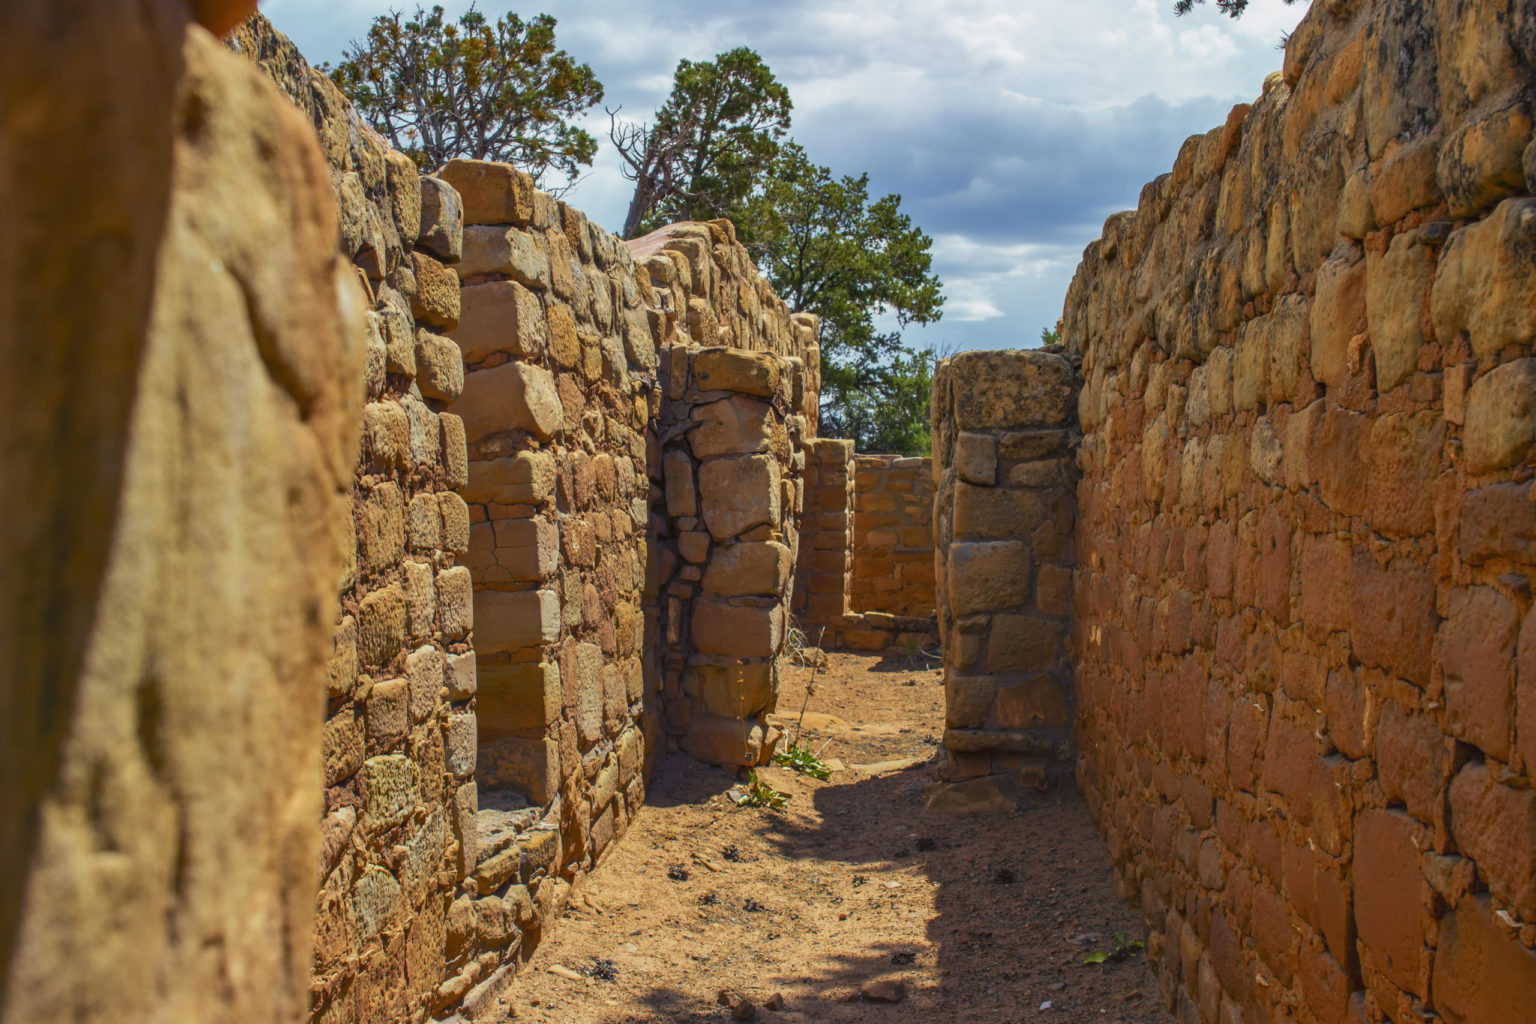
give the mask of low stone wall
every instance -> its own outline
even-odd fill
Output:
[[[855,460],[853,562],[850,598],[854,613],[880,612],[914,618],[932,618],[935,613],[935,584],[933,526],[934,487],[932,461],[928,458],[859,455]]]
[[[1286,47],[1285,70],[1215,132],[1189,140],[1172,172],[1145,188],[1139,210],[1112,218],[1088,252],[1067,301],[1063,339],[1084,358],[1077,638],[1081,785],[1104,828],[1126,893],[1145,907],[1165,994],[1184,1020],[1497,1021],[1528,1019],[1536,1002],[1536,662],[1532,662],[1536,513],[1531,497],[1536,325],[1536,185],[1531,113],[1536,14],[1528,3],[1316,2]]]
[[[1072,761],[1073,678],[1068,659],[1076,506],[1076,436],[1072,420],[1077,384],[1074,363],[1063,355],[1037,351],[963,353],[939,364],[932,403],[939,619],[944,655],[948,773],[954,782],[984,776],[1006,776],[1005,784],[1042,788]]]
[[[843,440],[815,438],[807,452],[799,557],[796,570],[793,612],[806,644],[835,642],[838,629],[850,612],[851,578],[853,559],[853,442]]]

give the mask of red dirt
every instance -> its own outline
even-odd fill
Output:
[[[842,768],[824,783],[775,767],[758,775],[792,798],[783,812],[736,808],[723,794],[741,783],[732,775],[679,758],[663,759],[639,819],[584,884],[510,991],[508,1020],[568,1024],[731,1020],[716,997],[727,988],[756,1004],[758,1021],[1019,1023],[1025,1021],[1149,1023],[1169,1021],[1143,953],[1098,966],[1082,963],[1091,952],[1114,950],[1116,933],[1138,940],[1146,935],[1136,911],[1116,895],[1106,849],[1075,793],[1056,793],[1013,813],[931,816],[922,812],[944,711],[940,673],[911,665],[905,656],[833,655],[818,679],[805,734]],[[779,706],[791,721],[801,705],[809,670],[789,671]],[[864,1000],[860,987],[877,979],[902,981],[906,996],[900,1004]],[[611,961],[614,980],[564,978],[550,969],[591,973],[596,961]],[[785,1000],[779,1012],[762,1008],[776,992]]]

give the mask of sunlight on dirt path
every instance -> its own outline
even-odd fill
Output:
[[[1056,794],[1014,815],[928,816],[922,811],[944,713],[940,675],[897,657],[834,654],[818,681],[805,732],[837,770],[825,783],[771,767],[758,775],[791,798],[783,812],[735,808],[724,794],[739,783],[735,776],[679,758],[663,760],[639,820],[587,881],[511,990],[507,1020],[569,1024],[693,1021],[943,1022],[1098,1021],[1138,1024],[1167,1021],[1154,979],[1139,953],[1101,965],[1084,965],[1091,952],[1114,952],[1117,932],[1134,941],[1145,934],[1134,909],[1117,898],[1104,847],[1075,794]],[[808,671],[791,670],[779,706],[792,716],[800,707]],[[755,1016],[719,1003],[726,988],[754,1005]],[[870,1000],[870,982],[901,1002]]]

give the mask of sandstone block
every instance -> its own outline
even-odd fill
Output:
[[[742,658],[773,658],[780,652],[784,637],[784,608],[777,604],[767,607],[741,606],[702,597],[694,601],[691,619],[691,634],[696,649],[701,653]]]
[[[1031,492],[978,486],[960,482],[955,489],[953,525],[955,538],[984,540],[1016,538],[1027,535],[1050,518],[1050,511],[1040,496]]]
[[[778,526],[780,515],[779,467],[776,461],[765,455],[720,457],[704,463],[699,470],[699,489],[705,523],[715,540],[726,540],[737,536],[758,525]]]
[[[1485,763],[1473,761],[1458,773],[1450,788],[1453,833],[1459,850],[1476,861],[1478,873],[1495,896],[1510,902],[1525,921],[1536,915],[1536,793],[1495,782]]]
[[[1467,396],[1464,436],[1464,457],[1468,473],[1483,473],[1511,466],[1525,458],[1536,439],[1536,358],[1525,358],[1501,365],[1476,380]]]
[[[436,494],[439,515],[442,526],[441,543],[443,549],[458,555],[468,554],[470,542],[470,527],[468,506],[459,495],[450,491],[443,491]]]
[[[552,283],[550,256],[547,241],[542,235],[515,227],[489,226],[467,226],[464,231],[463,256],[456,270],[465,278],[487,275],[501,275],[539,292],[549,291]]]
[[[502,504],[541,504],[552,496],[556,480],[554,456],[546,451],[523,451],[510,458],[478,460],[470,464],[468,481],[463,494],[468,501]]]
[[[481,746],[477,777],[486,787],[511,789],[526,794],[530,801],[540,804],[546,803],[559,793],[560,773],[560,748],[558,742],[550,739],[533,739],[514,737],[501,737]],[[553,832],[550,837],[559,839]]]
[[[775,541],[739,543],[716,548],[702,583],[704,591],[723,597],[748,596],[752,595],[777,596],[783,593],[789,582],[791,565],[791,553],[788,547]]]
[[[1536,1002],[1536,955],[1502,932],[1496,924],[1487,896],[1467,897],[1442,919],[1434,965],[1433,989],[1436,1006],[1447,1018],[1468,1021],[1518,1021]]]
[[[444,768],[457,779],[466,779],[475,773],[478,745],[477,717],[472,710],[449,715],[443,725]]]
[[[1071,725],[1072,718],[1069,698],[1061,683],[1053,676],[1046,674],[1034,675],[1021,683],[1000,686],[997,691],[997,710],[998,724],[1005,729],[1063,728]]]
[[[460,313],[460,291],[458,274],[423,252],[413,251],[411,255],[412,267],[416,282],[416,291],[411,297],[411,312],[415,319],[442,330],[450,331],[458,324]]]
[[[369,491],[358,514],[357,530],[358,562],[361,569],[368,573],[380,573],[392,568],[404,555],[406,536],[406,522],[404,500],[399,486],[392,482],[385,482],[377,485]]]
[[[542,367],[519,361],[513,361],[488,369],[478,370],[467,375],[462,395],[455,406],[455,413],[463,419],[468,441],[477,442],[497,433],[514,429],[526,431],[543,442],[552,438],[563,427],[564,415],[552,374]]]
[[[419,767],[411,760],[400,753],[369,758],[363,766],[364,810],[361,823],[367,831],[376,833],[404,823],[411,814],[419,800]]]
[[[1522,102],[1503,108],[1463,126],[1448,139],[1441,150],[1437,164],[1436,183],[1448,202],[1450,215],[1458,220],[1477,216],[1506,197],[1521,193],[1525,186],[1523,155],[1532,137],[1532,121]]]
[[[420,188],[420,220],[416,245],[449,265],[458,262],[462,255],[463,231],[463,203],[458,191],[442,179],[423,175],[419,180]]]
[[[1424,306],[1434,269],[1428,250],[1418,243],[1417,232],[1410,231],[1394,236],[1387,254],[1368,253],[1366,276],[1366,308],[1371,347],[1375,354],[1378,391],[1388,392],[1410,377],[1416,370],[1419,349],[1425,340],[1422,327]]]
[[[350,693],[356,682],[358,671],[358,634],[356,618],[344,614],[333,633],[332,640],[332,653],[328,666],[327,697],[337,697]]]
[[[1335,259],[1325,264],[1318,273],[1315,299],[1311,311],[1311,373],[1316,380],[1330,386],[1342,386],[1351,376],[1348,365],[1351,340],[1366,330],[1366,262]]]
[[[1528,255],[1536,241],[1536,199],[1507,199],[1489,216],[1454,233],[1439,258],[1431,300],[1432,318],[1436,335],[1443,343],[1451,343],[1462,330],[1469,335],[1473,353],[1482,360],[1494,356],[1510,345],[1530,343],[1536,336],[1536,269]]]
[[[664,474],[668,515],[675,517],[692,517],[698,514],[697,499],[694,478],[694,464],[685,452],[669,451],[664,457]]]
[[[695,458],[704,459],[719,456],[775,451],[783,453],[788,451],[788,440],[770,405],[751,396],[736,394],[724,400],[695,407],[691,416],[700,424],[689,433],[690,446]]]
[[[1057,660],[1064,638],[1064,632],[1060,624],[1049,620],[1020,615],[999,615],[994,617],[987,647],[987,668],[994,673],[1042,672],[1051,668]]]
[[[370,866],[356,882],[352,892],[352,906],[358,935],[363,939],[371,938],[394,923],[403,912],[402,887],[391,872],[381,866]]]
[[[998,442],[996,436],[963,431],[956,440],[955,465],[961,480],[971,484],[991,487],[997,483],[997,462]]]
[[[548,318],[537,294],[515,281],[495,280],[466,285],[461,292],[461,307],[458,325],[449,333],[462,351],[463,360],[470,363],[480,363],[495,352],[536,359],[543,355],[556,317],[554,309],[563,309],[562,324],[568,323],[574,343],[574,325],[565,307],[553,307]]]
[[[363,439],[362,447],[369,460],[370,467],[380,472],[406,465],[409,458],[409,420],[403,408],[397,402],[371,402],[364,408]]]
[[[1444,442],[1443,420],[1432,411],[1414,414],[1392,414],[1380,416],[1372,423],[1367,458],[1369,469],[1366,504],[1372,526],[1384,535],[1398,537],[1425,535],[1433,531],[1435,525],[1433,484],[1439,473]]]
[[[322,760],[324,785],[329,788],[337,785],[349,778],[361,768],[365,758],[364,719],[350,710],[344,710],[326,720],[322,733]]]
[[[407,539],[410,549],[417,552],[431,552],[439,547],[441,540],[441,516],[436,495],[431,492],[422,491],[413,497],[407,510]]]
[[[951,614],[958,617],[976,613],[1003,609],[1026,603],[1030,594],[1032,560],[1028,544],[1016,541],[956,543],[948,550],[947,591]]]
[[[407,639],[412,642],[419,642],[430,638],[436,626],[436,606],[432,564],[408,560],[403,566],[403,590],[405,598]]]
[[[462,215],[464,225],[509,224],[526,225],[533,219],[534,189],[532,178],[508,164],[479,160],[453,159],[438,170],[437,177],[454,189],[462,199]]]
[[[748,719],[774,706],[779,687],[775,661],[740,661],[727,666],[704,664],[689,665],[684,672],[683,683],[685,690],[699,699],[709,713],[726,717]]]
[[[488,539],[493,546],[489,553],[485,582],[536,581],[553,576],[559,567],[559,533],[554,523],[547,519],[541,518],[498,520],[492,523]]]
[[[764,762],[769,754],[767,733],[763,726],[754,721],[696,712],[691,719],[688,729],[680,741],[683,751],[697,760],[726,767],[752,766]]]
[[[558,721],[562,707],[562,683],[559,667],[555,662],[488,663],[480,675],[476,705],[482,736],[491,738],[524,730],[542,729]]]
[[[450,643],[466,638],[473,627],[474,609],[472,582],[469,570],[465,567],[459,566],[438,572],[435,588],[439,627],[445,641]]]
[[[520,652],[525,649],[552,643],[559,639],[561,624],[560,601],[552,590],[511,592],[483,591],[476,598],[479,627],[476,638],[476,651],[483,655]]]
[[[445,661],[442,651],[429,645],[423,645],[411,653],[406,659],[406,679],[409,685],[409,705],[412,721],[418,723],[428,718],[436,709],[444,683]]]
[[[701,390],[727,390],[749,395],[771,397],[780,390],[783,366],[779,357],[767,352],[752,352],[726,348],[706,348],[698,351],[693,357],[693,373],[696,386]]]
[[[387,665],[399,652],[403,646],[406,630],[406,609],[404,595],[400,585],[393,584],[367,594],[361,602],[359,612],[359,632],[358,651],[366,667]]]
[[[968,676],[950,670],[945,672],[946,702],[946,724],[953,728],[981,728],[987,725],[997,696],[997,680],[990,675]]]
[[[1356,896],[1356,917],[1361,941],[1385,976],[1401,989],[1421,995],[1427,994],[1429,954],[1424,941],[1421,907],[1425,885],[1419,862],[1425,840],[1424,829],[1400,811],[1366,810],[1357,818],[1354,869]]]
[[[569,370],[577,369],[582,363],[582,344],[574,317],[569,307],[553,303],[546,313],[550,354],[557,366]]]
[[[1076,406],[1075,377],[1071,363],[1062,356],[1037,351],[964,352],[948,360],[953,388],[953,413],[957,426],[976,430],[1054,426],[1066,422]]]
[[[423,330],[418,332],[415,356],[417,368],[417,383],[423,397],[450,403],[456,401],[461,395],[464,385],[464,367],[459,348],[450,340]]]
[[[469,483],[469,464],[467,450],[467,440],[462,419],[455,414],[442,413],[438,415],[445,484],[450,488],[461,489]]]
[[[454,701],[468,700],[475,695],[478,684],[477,659],[473,650],[465,653],[448,655],[446,660],[445,681],[449,700]]]

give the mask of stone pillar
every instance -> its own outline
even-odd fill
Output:
[[[821,635],[829,645],[836,640],[838,630],[850,610],[853,516],[853,441],[817,438],[808,449],[805,482],[805,507],[801,520],[801,538],[794,599],[795,617],[807,643],[815,644]]]
[[[308,1007],[321,804],[321,721],[338,586],[352,535],[347,503],[363,393],[363,290],[336,256],[337,214],[328,172],[311,128],[258,72],[188,21],[188,5],[168,0],[63,0],[0,7],[0,347],[6,357],[0,491],[8,497],[7,527],[0,531],[0,836],[0,1020],[8,1024],[295,1024]]]
[[[1074,559],[1076,374],[1072,362],[1062,355],[1039,351],[964,353],[942,363],[936,376],[933,403],[937,589],[946,689],[946,746],[951,777],[957,781],[987,775],[1017,775],[1025,787],[1043,787],[1050,777],[1072,773],[1072,672],[1067,653]]]
[[[764,352],[670,346],[662,350],[666,400],[661,421],[666,517],[662,525],[663,607],[667,728],[685,753],[711,763],[732,766],[765,763],[778,737],[765,720],[776,704],[792,589],[791,571],[798,543],[796,526],[803,501],[805,418],[794,413],[794,397],[805,392],[803,363]]]

